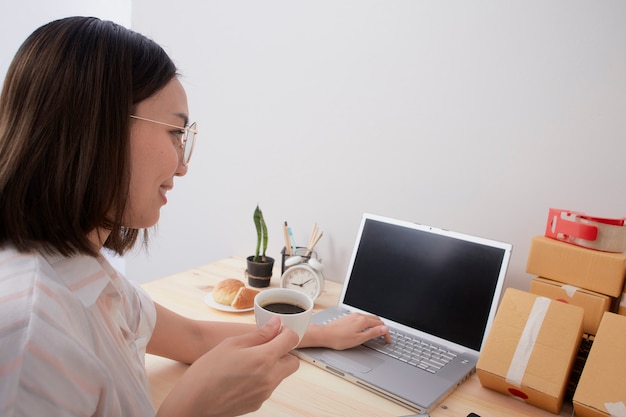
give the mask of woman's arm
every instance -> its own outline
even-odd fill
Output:
[[[155,329],[147,347],[148,352],[186,363],[191,365],[163,402],[157,413],[158,417],[211,416],[226,416],[239,415],[258,409],[283,379],[297,370],[299,365],[298,358],[288,354],[297,345],[297,335],[289,329],[281,329],[279,319],[272,320],[259,330],[254,324],[202,321],[185,318],[155,303],[157,315]],[[381,336],[389,337],[387,329],[378,318],[360,314],[352,314],[322,326],[310,325],[299,347],[314,346],[325,346],[337,349],[343,349],[357,345],[371,338]]]
[[[179,315],[155,303],[157,314],[156,326],[147,348],[147,352],[190,364],[207,352],[229,337],[238,336],[255,330],[256,326],[251,324],[192,320]],[[306,333],[298,347],[326,347],[339,350],[346,349],[361,344],[370,339],[382,336],[390,343],[388,329],[378,317],[356,313],[345,316],[326,325],[310,325]]]
[[[298,341],[297,335],[289,329],[281,329],[279,319],[271,320],[262,328],[247,332],[242,335],[228,338],[195,360],[172,389],[161,405],[157,413],[158,417],[221,417],[241,415],[258,409],[283,379],[296,371],[299,365],[298,359],[289,353]],[[160,338],[156,344],[168,354],[174,352],[174,357],[180,356],[188,361],[196,355],[196,349],[188,349],[182,348],[186,340],[175,341],[182,347],[176,348],[176,343],[164,343]],[[184,330],[175,330],[175,335],[185,334]]]
[[[256,326],[252,324],[193,320],[180,315],[156,303],[155,304],[157,315],[155,328],[147,347],[147,352],[189,364],[193,363],[201,356],[229,337],[238,336],[255,330]]]

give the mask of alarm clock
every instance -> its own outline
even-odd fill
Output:
[[[324,284],[324,277],[322,271],[322,264],[317,260],[313,258],[303,261],[287,268],[283,273],[280,280],[280,286],[283,288],[290,288],[307,294],[312,300],[316,300],[323,290]]]

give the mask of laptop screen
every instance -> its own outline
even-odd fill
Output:
[[[363,224],[344,295],[343,303],[480,352],[486,327],[494,315],[509,257],[510,245],[413,224],[403,225],[366,218]],[[494,312],[491,311],[495,296]]]

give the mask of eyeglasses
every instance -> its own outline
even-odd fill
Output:
[[[188,126],[182,127],[158,121],[133,115],[129,117],[139,120],[155,123],[166,126],[172,127],[180,130],[180,146],[183,150],[183,165],[187,165],[191,157],[195,143],[195,138],[198,132],[197,129],[197,125],[195,122]]]

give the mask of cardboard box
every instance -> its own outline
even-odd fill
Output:
[[[623,293],[620,300],[617,310],[617,312],[618,314],[626,316],[626,293]]]
[[[612,253],[599,251],[578,246],[542,236],[537,236],[532,239],[527,264],[526,271],[531,274],[569,284],[592,291],[614,297],[620,297],[623,291],[626,272],[626,253]]]
[[[510,396],[518,397],[528,403],[557,414],[560,412],[573,363],[582,337],[583,308],[555,301],[548,298],[511,288],[507,288],[504,295],[477,364],[477,374],[481,385]]]
[[[540,277],[531,280],[530,287],[531,293],[547,297],[552,299],[581,307],[584,311],[583,324],[583,332],[587,334],[595,335],[601,320],[604,313],[610,310],[613,299],[606,295],[583,289],[570,285]]]
[[[597,417],[622,416],[626,414],[626,317],[609,312],[604,315],[585,364],[573,398],[574,408],[577,417]]]

